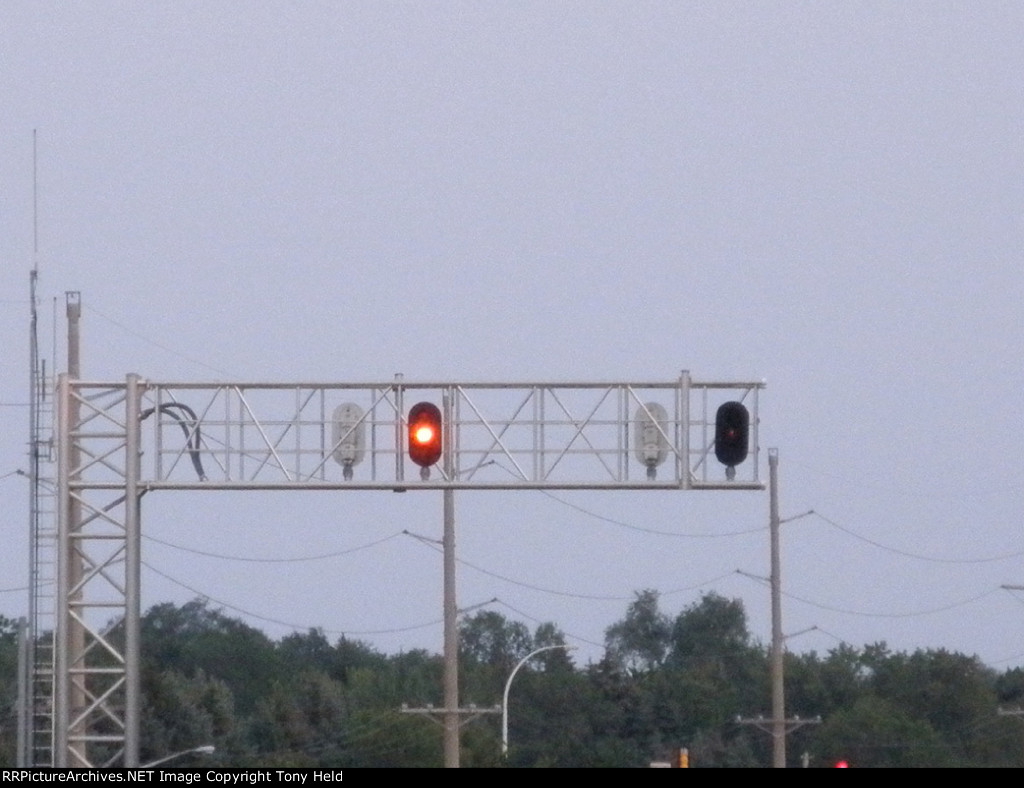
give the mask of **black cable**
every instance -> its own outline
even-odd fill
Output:
[[[186,439],[186,446],[192,463],[201,481],[208,480],[201,462],[200,449],[201,434],[198,419],[194,411],[188,406],[182,403],[165,403],[158,406],[143,410],[140,414],[140,421],[144,420],[157,411],[172,417],[182,429]],[[190,421],[186,421],[182,416],[174,412],[174,409],[180,409],[187,415]]]

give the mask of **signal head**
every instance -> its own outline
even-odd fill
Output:
[[[427,402],[419,402],[410,409],[408,419],[408,450],[410,458],[423,468],[429,468],[439,460],[443,451],[443,429],[441,412],[434,404]]]
[[[716,415],[715,438],[715,454],[718,461],[729,468],[733,468],[743,462],[747,458],[749,439],[749,411],[741,402],[731,401],[722,404],[718,409]]]

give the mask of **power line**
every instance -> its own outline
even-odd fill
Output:
[[[592,601],[633,601],[633,595],[598,595],[552,589],[520,581],[497,573],[463,559],[456,558],[458,563],[485,575],[522,588],[556,596]],[[666,596],[693,590],[712,584],[733,574],[729,572],[709,580],[696,583],[690,586],[673,589],[659,595]],[[441,549],[431,540],[409,532],[404,532],[436,552],[440,553]]]
[[[261,615],[211,596],[198,589],[183,582],[157,569],[147,562],[142,560],[141,564],[151,571],[172,583],[216,604],[255,619],[287,627],[297,631],[301,630],[318,629],[325,633],[346,636],[354,635],[361,636],[402,633],[436,626],[441,623],[440,619],[424,623],[404,627],[375,630],[363,630],[359,631],[348,629],[343,630],[327,629],[283,620]]]
[[[147,540],[188,553],[214,558],[239,562],[260,563],[295,563],[308,562],[338,557],[354,553],[374,547],[402,535],[405,532],[398,532],[369,543],[348,549],[308,556],[284,558],[262,558],[223,554],[210,552],[175,544],[152,536],[143,536]]]
[[[928,610],[921,610],[905,613],[871,613],[860,610],[851,610],[844,608],[831,607],[809,599],[785,592],[781,592],[783,597],[801,602],[819,610],[825,610],[832,613],[842,613],[853,616],[860,616],[866,618],[916,618],[942,613],[969,605],[982,600],[996,593],[997,588],[992,588],[975,597]],[[747,577],[754,577],[754,575],[743,575]]]
[[[712,538],[729,537],[754,534],[767,530],[767,526],[761,526],[750,529],[719,533],[684,533],[650,528],[637,525],[603,515],[568,501],[547,490],[537,490],[544,495],[560,504],[597,520],[638,532],[652,535],[682,538]],[[513,471],[500,462],[496,461],[492,465],[503,470],[512,477],[517,477]]]
[[[888,552],[910,558],[934,563],[951,564],[962,564],[966,565],[996,562],[1024,556],[1024,551],[1019,551],[998,556],[979,558],[943,558],[912,553],[872,540],[859,534],[812,509],[810,513],[842,532],[856,539]]]
[[[520,616],[537,624],[548,623],[547,621],[527,613],[510,605],[499,598],[495,603]],[[577,641],[600,648],[604,648],[604,644],[576,635],[563,631],[564,635],[572,640]]]
[[[639,526],[599,514],[560,498],[546,490],[540,490],[541,493],[567,507],[598,520],[631,530],[652,535],[682,538],[712,538],[729,537],[754,534],[767,530],[767,525],[749,529],[718,533],[685,533],[655,529]]]
[[[89,305],[88,311],[95,314],[134,337],[185,360],[209,370],[232,378],[231,373],[213,366],[154,340],[136,331]]]
[[[1012,484],[999,487],[990,487],[985,489],[969,488],[960,484],[953,493],[943,490],[915,493],[904,486],[896,487],[852,474],[845,467],[842,475],[828,472],[818,466],[786,458],[788,463],[823,477],[831,479],[845,486],[856,486],[859,492],[865,487],[871,487],[880,492],[897,495],[904,499],[909,496],[929,501],[939,497],[955,500],[961,500],[966,497],[975,498],[1008,492],[1019,492],[1019,487]]]

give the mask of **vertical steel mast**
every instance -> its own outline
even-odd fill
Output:
[[[28,453],[29,507],[28,530],[29,544],[28,623],[22,680],[25,685],[25,701],[20,709],[18,763],[23,766],[52,766],[53,748],[53,680],[56,549],[55,536],[55,492],[52,475],[44,474],[44,466],[52,462],[52,397],[48,396],[47,370],[40,353],[38,319],[38,285],[39,267],[37,161],[36,131],[33,131],[33,259],[30,273],[29,382],[29,418]]]
[[[28,530],[29,542],[29,584],[28,617],[29,626],[24,647],[24,666],[19,680],[29,687],[24,695],[24,701],[19,711],[19,730],[17,761],[19,767],[34,766],[33,752],[34,734],[35,664],[41,590],[38,583],[39,571],[40,500],[39,479],[39,392],[41,388],[39,377],[38,323],[36,292],[38,270],[34,259],[30,274],[30,313],[29,436],[28,446],[29,514]]]

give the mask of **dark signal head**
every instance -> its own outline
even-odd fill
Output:
[[[728,467],[732,468],[742,463],[747,458],[749,441],[749,425],[750,419],[748,410],[741,402],[732,401],[721,404],[716,414],[715,431],[715,455],[719,462]]]

